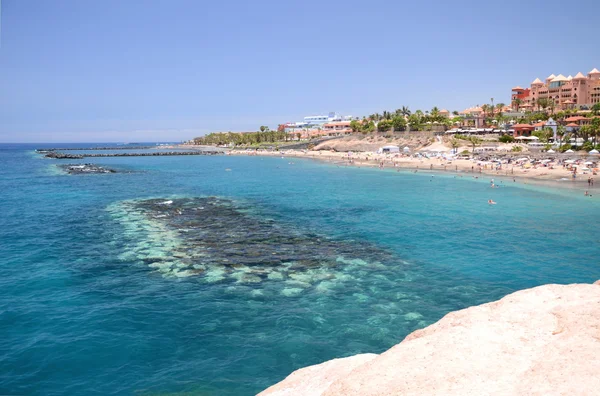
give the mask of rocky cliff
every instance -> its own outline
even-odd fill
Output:
[[[298,370],[279,383],[262,392],[259,396],[308,395],[571,395],[600,395],[600,280],[594,284],[547,285],[513,293],[498,301],[450,313],[433,325],[410,334],[400,343],[380,355],[367,354],[338,359]]]

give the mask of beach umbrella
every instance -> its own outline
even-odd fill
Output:
[[[583,164],[588,165],[590,165],[594,163],[592,161],[588,161]]]
[[[546,152],[548,153],[555,153],[555,151],[551,149]]]
[[[566,161],[565,162],[565,163],[570,164],[576,163],[575,162],[575,160],[568,160]]]
[[[600,152],[598,150],[594,149],[590,151],[589,154],[599,154]]]
[[[570,149],[568,150],[566,150],[565,153],[573,153],[574,151]]]

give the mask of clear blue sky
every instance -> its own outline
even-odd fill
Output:
[[[304,116],[332,111],[359,116],[407,105],[413,110],[437,107],[458,110],[494,99],[508,103],[511,86],[528,84],[536,77],[545,78],[551,73],[568,75],[600,68],[600,0],[566,2],[553,0],[457,1],[359,1],[319,0],[286,1],[122,0],[2,0],[0,63],[0,142],[157,141],[183,140],[214,130],[255,130],[262,124],[274,127],[280,122],[300,120]]]

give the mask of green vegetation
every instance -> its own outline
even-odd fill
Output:
[[[501,136],[500,136],[498,140],[503,143],[511,143],[515,141],[514,137],[512,135],[506,134]]]
[[[547,143],[551,137],[553,137],[554,132],[553,132],[552,128],[544,128],[541,130],[532,132],[532,135],[538,137],[540,142],[543,143]]]
[[[456,151],[456,149],[460,146],[460,142],[456,139],[452,139],[450,142],[450,144],[453,150]]]
[[[511,150],[513,152],[520,152],[524,149],[520,146],[513,146]]]
[[[300,138],[300,134],[289,134],[283,131],[273,131],[265,126],[261,126],[258,132],[237,133],[227,132],[211,133],[207,135],[193,139],[195,145],[230,145],[232,144],[236,146],[241,145],[254,145],[264,143],[272,143],[291,140],[295,137]]]
[[[561,153],[566,151],[570,149],[572,149],[572,147],[570,143],[566,143],[568,144],[561,145],[559,148],[559,152],[561,152]]]
[[[467,140],[471,143],[472,147],[472,151],[474,154],[475,147],[481,144],[483,141],[482,139],[475,136],[469,136]]]
[[[476,136],[466,135],[456,134],[454,138],[467,141],[472,145],[472,152],[474,152],[475,147],[481,144],[483,141],[482,139]]]

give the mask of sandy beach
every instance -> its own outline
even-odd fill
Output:
[[[573,179],[573,172],[567,167],[549,161],[545,166],[537,166],[526,163],[516,163],[496,165],[475,160],[459,159],[447,160],[440,157],[430,158],[424,157],[418,158],[411,156],[399,154],[346,153],[323,151],[293,150],[271,151],[264,150],[250,151],[233,150],[228,152],[228,155],[265,156],[275,156],[313,159],[345,166],[391,168],[417,171],[429,171],[468,174],[474,177],[485,176],[499,176],[517,179],[523,181],[527,179],[546,181],[550,181],[574,183],[582,188],[587,187],[588,177],[596,178],[592,171],[577,172],[576,177]],[[527,158],[527,153],[522,155]]]

